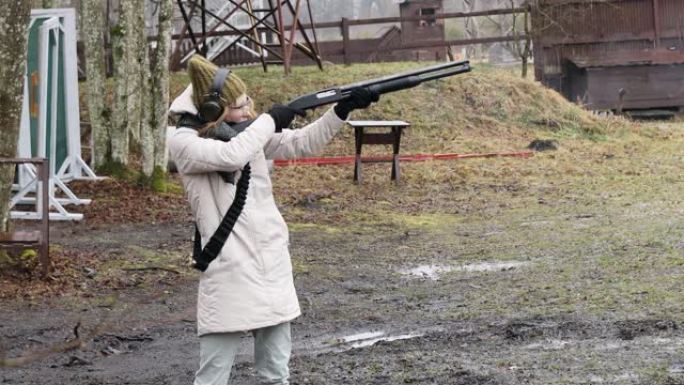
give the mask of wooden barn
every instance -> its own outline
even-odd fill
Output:
[[[536,0],[532,10],[532,25],[534,44],[535,78],[560,92],[570,100],[579,102],[591,109],[602,110],[677,108],[684,106],[684,0]]]

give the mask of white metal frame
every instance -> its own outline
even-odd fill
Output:
[[[46,17],[50,16],[62,19],[61,27],[64,34],[64,62],[65,102],[67,106],[66,123],[68,130],[68,146],[67,157],[55,174],[60,180],[67,181],[74,179],[99,179],[93,171],[81,157],[80,128],[77,50],[76,46],[78,38],[75,21],[75,10],[70,8],[42,9],[33,10],[31,14],[32,18]]]
[[[49,214],[51,220],[83,220],[83,214],[68,213],[63,204],[89,204],[91,200],[78,198],[65,184],[68,180],[79,179],[99,179],[81,157],[80,132],[76,46],[75,9],[50,9],[48,10],[32,10],[31,27],[37,18],[48,18],[40,27],[39,36],[39,73],[42,79],[47,77],[49,57],[50,35],[54,37],[55,43],[58,48],[63,32],[64,54],[63,69],[59,65],[59,49],[52,49],[52,92],[51,105],[47,107],[48,93],[47,82],[40,82],[38,138],[38,157],[49,157],[49,206],[57,211]],[[42,213],[36,199],[39,198],[36,192],[38,186],[36,169],[31,165],[19,165],[19,184],[15,187],[18,191],[13,197],[10,203],[12,208],[17,204],[34,204],[36,211],[10,211],[11,218],[30,219],[41,219]],[[64,71],[67,136],[67,156],[59,170],[56,170],[55,161],[57,150],[56,140],[57,136],[56,124],[57,114],[57,90],[60,69]],[[31,135],[29,109],[28,74],[24,83],[24,95],[18,151],[18,157],[31,157]],[[47,108],[52,110],[50,126],[52,128],[49,146],[49,156],[47,156]],[[67,197],[58,199],[55,195],[55,188],[59,188]]]

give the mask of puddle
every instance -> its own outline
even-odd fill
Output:
[[[683,374],[684,372],[684,365],[676,365],[678,366],[673,366],[668,369],[668,372],[671,374]]]
[[[620,375],[614,377],[614,382],[631,382],[638,381],[640,377],[636,374],[631,372],[627,372]]]
[[[529,264],[525,262],[507,261],[509,262],[484,262],[473,264],[468,264],[454,270],[471,271],[498,271],[511,269],[523,266]]]
[[[508,261],[506,262],[483,262],[458,266],[442,265],[421,265],[416,267],[400,269],[399,272],[402,274],[414,277],[427,278],[434,280],[438,280],[440,275],[453,271],[476,272],[482,272],[499,271],[511,269],[527,265],[527,262]]]
[[[342,337],[336,338],[328,342],[328,344],[333,345],[342,350],[361,348],[371,346],[378,342],[383,341],[391,342],[392,341],[409,339],[423,336],[426,333],[414,333],[395,335],[387,335],[387,333],[383,331],[378,331],[374,332],[365,332]]]
[[[376,332],[365,332],[352,335],[338,338],[336,339],[335,343],[341,344],[376,338],[382,336],[386,333],[382,331]]]
[[[351,348],[358,348],[367,347],[373,345],[378,342],[383,341],[391,342],[392,341],[410,339],[420,337],[424,334],[406,334],[404,335],[400,335],[379,337],[366,340],[361,340],[351,344]]]
[[[401,269],[400,273],[414,277],[427,278],[434,280],[439,279],[439,275],[445,273],[452,271],[454,267],[443,265],[422,265],[417,267],[405,269]]]

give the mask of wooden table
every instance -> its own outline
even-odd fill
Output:
[[[377,162],[392,162],[391,179],[398,184],[400,178],[399,161],[399,153],[401,136],[403,129],[411,125],[404,121],[397,120],[393,121],[347,121],[355,129],[355,142],[356,154],[353,181],[359,185],[362,181],[362,172],[361,174],[362,163]],[[385,145],[390,144],[393,146],[393,155],[391,160],[363,160],[361,156],[362,148],[363,144],[372,145],[381,144]],[[389,128],[389,131],[379,132],[366,132],[366,128]]]

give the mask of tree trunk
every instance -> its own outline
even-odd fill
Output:
[[[530,7],[528,4],[525,4],[524,23],[525,42],[522,51],[520,55],[522,60],[522,67],[521,74],[522,78],[527,78],[528,70],[528,61],[531,54],[531,47],[532,43],[531,38],[531,33],[529,21]]]
[[[127,74],[129,70],[128,59],[131,49],[126,47],[128,43],[126,36],[130,34],[131,21],[133,14],[133,5],[132,0],[122,0],[119,5],[120,9],[120,14],[118,24],[112,28],[111,34],[114,77],[116,82],[114,106],[114,111],[112,115],[112,129],[110,133],[111,141],[111,151],[112,161],[124,165],[128,164],[129,145],[128,132],[128,91],[127,82],[128,78]]]
[[[127,25],[127,32],[124,38],[124,55],[126,59],[127,66],[126,73],[127,96],[128,126],[129,133],[136,142],[140,144],[141,126],[143,123],[142,117],[143,113],[142,106],[145,86],[143,82],[143,72],[149,71],[148,68],[143,68],[143,62],[148,55],[146,51],[147,47],[146,41],[145,20],[144,8],[145,4],[145,0],[127,0],[132,8]]]
[[[0,12],[0,83],[3,87],[0,87],[0,157],[15,157],[18,138],[22,107],[23,91],[26,67],[28,27],[30,11],[30,0],[15,0],[3,5],[3,12]],[[0,231],[7,231],[9,202],[11,195],[11,187],[14,177],[14,167],[10,166],[0,167]]]
[[[111,152],[109,132],[111,110],[105,103],[105,86],[106,73],[104,51],[105,15],[101,0],[81,0],[81,28],[84,44],[87,84],[87,103],[93,141],[92,153],[94,168],[100,168],[111,160]]]
[[[151,110],[153,103],[152,99],[153,95],[153,91],[152,78],[149,72],[150,64],[146,34],[141,34],[139,44],[143,53],[141,69],[139,73],[140,83],[141,87],[139,101],[140,116],[141,118],[139,126],[140,136],[140,144],[142,155],[142,173],[148,180],[152,175],[154,167],[154,140],[152,118],[153,114]]]
[[[151,126],[153,130],[155,139],[154,168],[163,174],[165,174],[167,168],[168,156],[166,140],[166,132],[168,124],[169,88],[169,68],[171,44],[172,23],[173,11],[173,0],[161,0],[159,9],[158,38],[154,56],[152,99],[153,103],[152,108],[153,114]]]
[[[465,30],[467,38],[474,39],[478,37],[479,33],[479,24],[476,18],[472,17],[466,17],[465,20]],[[464,4],[466,8],[465,12],[473,12],[476,10],[477,0],[464,0]],[[467,46],[467,54],[469,59],[475,58],[478,54],[478,45],[471,45],[473,44]]]

